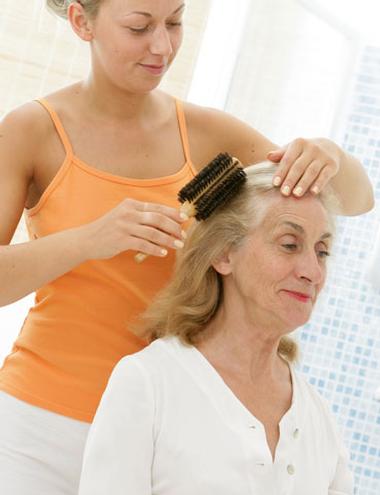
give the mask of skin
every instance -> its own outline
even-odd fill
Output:
[[[178,171],[185,162],[180,138],[173,98],[156,88],[176,56],[182,40],[184,0],[103,0],[96,19],[88,18],[79,2],[70,3],[68,19],[75,34],[91,46],[91,68],[87,79],[45,97],[58,114],[70,139],[76,156],[93,167],[118,176],[146,179],[170,175]],[[183,220],[176,209],[150,203],[142,203],[127,199],[111,211],[90,224],[15,246],[8,246],[24,209],[35,206],[64,161],[64,150],[47,112],[35,101],[10,112],[0,124],[0,277],[2,281],[0,292],[0,306],[13,302],[88,260],[110,258],[125,250],[139,251],[154,256],[165,256],[168,249],[175,249],[181,246]],[[302,194],[314,187],[320,189],[331,179],[346,214],[365,212],[373,206],[372,188],[359,163],[330,141],[323,139],[306,140],[299,138],[283,148],[278,147],[251,127],[231,116],[216,110],[184,104],[193,163],[200,169],[223,150],[239,158],[243,164],[257,163],[268,157],[279,164],[278,174],[283,194],[293,194],[299,186]],[[44,258],[43,267],[37,262]]]
[[[215,317],[203,332],[204,338],[197,347],[213,365],[238,398],[264,425],[268,444],[273,460],[279,437],[279,422],[291,405],[292,385],[288,366],[277,352],[280,339],[308,321],[317,298],[324,284],[326,275],[326,262],[332,239],[328,217],[324,208],[318,199],[309,194],[301,199],[278,197],[270,202],[262,222],[252,230],[240,247],[229,250],[214,263],[214,268],[222,275],[224,292],[223,302]]]

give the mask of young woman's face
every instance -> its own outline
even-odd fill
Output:
[[[230,270],[230,286],[235,295],[243,299],[257,321],[262,321],[263,325],[271,323],[286,333],[306,323],[308,320],[319,293],[324,284],[326,273],[326,260],[329,253],[332,237],[327,212],[318,199],[310,196],[300,199],[279,197],[269,205],[263,220],[252,232],[241,246],[230,254],[231,265]]]
[[[155,88],[173,61],[181,44],[183,31],[182,22],[185,5],[183,0],[103,0],[100,6],[97,17],[92,23],[92,37],[93,70],[101,73],[107,79],[119,88],[133,92],[144,93]]]

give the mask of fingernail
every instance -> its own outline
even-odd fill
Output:
[[[165,249],[161,249],[161,253],[160,251],[161,256],[165,257],[168,253],[169,252]]]
[[[282,188],[282,193],[287,196],[288,195],[290,194],[290,187],[287,185]]]
[[[182,230],[181,232],[182,238],[187,239],[187,235],[186,231]]]
[[[184,244],[183,242],[179,240],[175,240],[174,243],[174,245],[175,247],[180,249],[183,248]]]
[[[186,213],[180,212],[180,217],[181,219],[186,221],[187,220],[189,219],[188,215],[184,214]]]
[[[299,196],[301,196],[303,192],[303,191],[302,187],[298,186],[294,191],[294,195]]]
[[[281,181],[281,177],[277,176],[273,179],[273,185],[277,187],[278,186],[280,185]]]
[[[320,191],[318,186],[313,186],[312,189],[311,189],[314,194],[318,194]]]

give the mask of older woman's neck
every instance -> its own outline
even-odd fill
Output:
[[[277,350],[281,336],[270,328],[257,325],[251,321],[249,317],[244,317],[241,313],[239,317],[221,308],[215,317],[204,330],[202,339],[196,346],[215,367],[229,367],[231,372],[242,373],[246,375],[255,376],[256,380],[261,376],[270,377],[277,379],[281,377],[287,367],[279,356]]]

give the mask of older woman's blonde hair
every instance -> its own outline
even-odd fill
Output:
[[[151,340],[161,337],[172,335],[178,336],[184,343],[195,344],[200,337],[205,326],[215,315],[223,299],[223,284],[222,277],[212,266],[213,262],[227,249],[241,244],[252,227],[259,224],[264,215],[271,198],[280,193],[272,184],[273,175],[276,169],[272,162],[264,162],[246,168],[247,180],[240,193],[225,206],[218,209],[205,221],[195,222],[189,230],[185,246],[178,254],[174,273],[170,283],[158,295],[143,316],[144,335]],[[281,338],[278,353],[290,362],[297,358],[298,350],[297,344],[289,335]],[[322,196],[321,201],[326,204]]]

